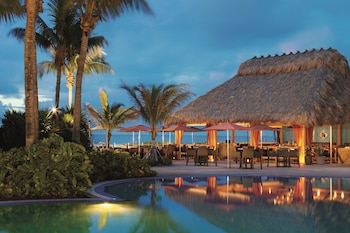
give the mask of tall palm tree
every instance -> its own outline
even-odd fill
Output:
[[[53,60],[57,75],[56,80],[56,88],[55,103],[56,109],[59,105],[59,100],[61,81],[61,68],[64,64],[69,53],[78,53],[80,47],[79,38],[82,35],[74,36],[74,35],[81,32],[79,24],[79,17],[77,9],[69,0],[50,0],[48,4],[48,10],[51,17],[51,21],[53,24],[53,28],[49,27],[43,19],[39,15],[36,20],[36,42],[38,47],[54,52]],[[20,40],[24,40],[25,28],[14,28],[8,33]],[[68,48],[75,51],[69,52],[68,53]]]
[[[104,57],[106,54],[103,49],[103,48],[99,46],[94,47],[90,48],[89,47],[86,59],[84,69],[84,74],[86,75],[104,73],[109,73],[113,74],[114,72],[109,63],[104,61]],[[72,95],[74,83],[74,73],[77,69],[77,61],[80,55],[76,54],[75,56],[70,59],[67,63],[62,66],[62,73],[66,75],[66,85],[68,89],[68,108],[72,108]],[[57,68],[54,61],[44,61],[38,64],[39,77],[42,77],[44,73],[52,72],[56,72]]]
[[[23,10],[25,8],[26,18],[25,49],[24,50],[24,62],[25,106],[25,120],[26,126],[25,130],[26,134],[26,146],[30,146],[39,136],[38,95],[36,63],[36,51],[35,24],[38,13],[43,12],[42,4],[42,0],[2,0],[0,4],[0,21],[12,21],[17,16],[22,16]],[[25,5],[22,7],[23,1]]]
[[[153,85],[149,88],[142,84],[137,85],[139,86],[129,86],[125,84],[122,84],[121,88],[125,89],[131,98],[134,104],[134,108],[138,111],[143,120],[149,124],[151,129],[152,149],[150,155],[153,159],[157,161],[156,139],[157,133],[157,125],[163,124],[173,111],[194,94],[187,90],[188,86],[187,84],[181,84],[177,85],[173,84],[165,86],[161,84],[157,86]]]
[[[39,12],[43,12],[42,4],[42,0],[25,0],[26,20],[25,44],[24,55],[24,74],[25,78],[24,82],[25,88],[25,115],[26,129],[25,127],[26,135],[26,146],[29,147],[39,136],[39,124],[38,101],[37,69],[36,65],[37,61],[36,50],[35,25],[36,19]]]
[[[137,112],[132,108],[122,108],[123,104],[119,103],[113,104],[111,107],[108,102],[108,97],[106,92],[102,89],[100,89],[100,97],[101,107],[102,111],[100,112],[90,104],[85,105],[86,110],[96,124],[96,127],[106,130],[106,138],[107,148],[111,147],[110,146],[110,141],[113,129],[117,129],[121,127],[121,125],[128,121],[137,119]]]
[[[50,0],[48,3],[48,8],[51,18],[50,22],[53,22],[53,27],[49,27],[45,21],[40,17],[38,16],[36,23],[37,30],[36,37],[37,47],[48,50],[52,58],[52,63],[48,66],[46,70],[38,70],[41,78],[44,72],[44,71],[49,72],[53,71],[57,74],[56,79],[56,84],[55,107],[58,108],[59,104],[61,77],[62,73],[67,66],[66,62],[74,61],[80,49],[80,41],[82,32],[80,26],[80,17],[78,9],[74,6],[70,0]],[[100,36],[89,38],[89,48],[93,46],[101,46],[108,44],[104,37]],[[23,40],[25,35],[25,28],[14,28],[8,33],[20,40]]]
[[[101,0],[97,1],[93,0],[76,0],[75,2],[82,12],[80,20],[80,24],[83,32],[82,34],[80,51],[79,53],[78,68],[76,76],[76,85],[74,105],[74,122],[73,127],[72,138],[74,142],[80,142],[80,120],[81,104],[82,82],[83,73],[84,69],[84,65],[86,57],[88,45],[88,39],[89,35],[93,30],[98,22],[99,21],[104,21],[111,17],[114,18],[119,17],[123,13],[128,10],[136,10],[141,11],[152,14],[152,12],[146,1],[147,0],[127,0],[119,1]]]

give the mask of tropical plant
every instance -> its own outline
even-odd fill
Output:
[[[26,20],[25,46],[24,53],[24,73],[25,81],[24,79],[25,99],[25,110],[26,114],[25,118],[26,146],[29,147],[38,138],[39,134],[39,129],[38,96],[37,73],[36,39],[35,26],[36,19],[39,13],[43,12],[42,4],[42,0],[25,0]]]
[[[90,178],[93,183],[111,180],[131,178],[140,177],[145,177],[156,176],[157,173],[151,169],[150,165],[148,164],[146,160],[142,160],[139,156],[132,156],[127,152],[123,152],[117,153],[114,151],[105,150],[101,151],[91,151],[88,155],[90,160],[94,167],[93,171],[90,175]]]
[[[43,12],[42,4],[42,0],[28,0],[24,1],[25,5],[23,8],[21,5],[24,0],[3,0],[0,4],[0,21],[12,21],[16,16],[21,17],[25,11],[26,15],[26,31],[25,35],[24,62],[25,71],[24,74],[25,107],[26,111],[25,125],[26,129],[26,146],[30,146],[38,137],[39,133],[38,110],[38,93],[36,63],[36,49],[35,45],[36,41],[35,36],[35,23],[38,13]]]
[[[89,174],[93,168],[83,146],[69,142],[64,142],[63,138],[56,135],[45,139],[36,141],[27,150],[23,147],[18,148],[14,148],[6,152],[0,152],[0,195],[2,199],[16,199],[49,198],[55,198],[80,197],[84,196],[87,189],[91,187],[91,182],[89,178]]]
[[[0,1],[0,22],[3,21],[7,22],[9,21],[13,21],[14,19],[14,17],[18,17],[22,16],[23,13],[22,2],[21,0],[4,0]]]
[[[72,136],[73,114],[72,109],[64,109],[64,108],[59,111],[47,110],[39,110],[39,131],[40,129],[39,139],[47,138],[55,134],[63,137],[65,142],[72,141],[71,136]],[[2,124],[0,128],[0,148],[4,150],[8,150],[12,148],[17,147],[25,146],[25,113],[14,111],[16,110],[10,110],[6,112],[2,118]],[[91,149],[89,132],[90,132],[89,126],[89,122],[85,115],[81,113],[81,143],[87,150]]]
[[[105,130],[106,134],[106,138],[107,148],[111,147],[110,146],[110,141],[113,129],[117,129],[121,127],[121,125],[128,121],[137,119],[137,112],[132,108],[122,108],[124,105],[120,103],[113,104],[112,106],[109,105],[107,93],[102,89],[99,90],[100,94],[101,112],[100,112],[90,104],[85,104],[85,109],[91,117],[94,122],[96,123],[96,127]]]
[[[45,61],[40,63],[38,67],[39,77],[42,77],[46,73],[52,72],[56,73],[56,83],[55,106],[58,109],[60,96],[61,76],[62,74],[66,74],[66,79],[67,87],[71,90],[74,83],[74,75],[72,75],[77,66],[77,59],[80,47],[80,41],[82,33],[79,20],[80,16],[77,8],[68,0],[50,0],[48,4],[48,10],[52,19],[53,26],[51,29],[44,20],[38,16],[36,23],[37,28],[36,39],[37,46],[48,51],[52,57],[52,61]],[[96,36],[92,37],[89,37],[89,50],[93,50],[88,55],[87,62],[90,69],[86,68],[83,72],[90,71],[86,74],[104,72],[113,72],[108,63],[103,62],[103,54],[102,46],[108,44],[104,37],[100,36]],[[15,28],[10,30],[9,34],[20,40],[23,40],[25,35],[25,28]]]
[[[21,112],[19,112],[15,110],[10,110],[6,111],[2,119],[1,118],[2,124],[0,128],[0,148],[4,150],[8,150],[14,147],[18,147],[25,146],[25,114]]]
[[[111,67],[108,63],[104,61],[104,56],[106,54],[101,46],[95,46],[88,49],[88,51],[85,63],[84,74],[87,75],[95,73],[95,74],[104,73],[109,73],[113,74],[114,72]],[[66,76],[66,85],[68,89],[68,108],[72,108],[72,97],[74,82],[74,72],[77,68],[77,61],[80,55],[76,54],[76,55],[67,61],[69,62],[62,67],[63,72]],[[40,77],[46,72],[56,72],[57,69],[54,61],[44,61],[38,64],[38,68]]]
[[[156,147],[157,125],[164,123],[164,122],[176,108],[177,108],[185,101],[193,95],[193,93],[187,90],[188,86],[187,84],[181,84],[177,85],[173,84],[165,86],[166,85],[161,84],[157,86],[153,85],[149,88],[143,84],[139,84],[138,86],[129,86],[125,84],[122,84],[121,88],[125,89],[131,98],[131,100],[134,104],[134,108],[138,111],[140,115],[145,122],[149,123],[151,130],[152,147],[151,160],[158,160],[158,151]]]
[[[128,10],[135,10],[142,11],[145,13],[153,13],[145,0],[132,0],[116,1],[102,0],[98,1],[86,0],[76,0],[75,3],[82,13],[80,20],[81,29],[83,30],[81,41],[81,45],[79,55],[78,64],[78,68],[76,76],[76,85],[74,105],[74,119],[72,137],[73,141],[80,143],[80,119],[81,107],[82,81],[84,70],[84,65],[86,58],[88,46],[88,37],[95,27],[99,21],[104,21],[111,17],[112,18],[118,17],[123,13]]]

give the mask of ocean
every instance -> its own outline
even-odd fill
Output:
[[[112,130],[111,144],[138,144],[139,132],[121,132],[116,130]],[[207,143],[207,135],[205,131],[201,132],[185,132],[182,140],[182,144]],[[158,132],[156,140],[160,145],[163,141],[166,143],[174,143],[175,137],[174,132]],[[106,142],[106,136],[105,131],[101,130],[93,130],[92,133],[91,140],[94,145],[97,145],[101,142]],[[249,142],[250,135],[249,131],[235,131],[235,142],[244,143]],[[276,136],[273,131],[263,131],[262,136],[262,142],[276,142]],[[145,143],[151,142],[151,136],[149,132],[140,132],[140,144]],[[218,142],[225,142],[227,138],[226,131],[218,131]],[[229,139],[231,142],[231,132],[229,132]],[[164,139],[162,138],[164,134]]]

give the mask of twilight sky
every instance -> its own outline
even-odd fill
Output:
[[[128,12],[117,19],[101,23],[94,29],[94,35],[104,35],[110,44],[103,49],[107,52],[106,61],[110,63],[115,73],[114,75],[106,74],[84,76],[82,103],[90,103],[100,110],[99,96],[98,92],[101,87],[108,93],[110,104],[118,102],[130,107],[129,98],[124,90],[120,88],[122,80],[128,85],[149,84],[174,84],[186,83],[190,85],[190,90],[196,94],[195,98],[202,95],[235,75],[240,64],[250,58],[284,53],[332,47],[336,49],[349,60],[350,54],[350,0],[264,0],[179,0],[175,1],[163,0],[147,0],[154,12],[154,17],[137,12]],[[24,44],[6,35],[12,27],[25,27],[25,21],[17,21],[13,24],[0,23],[0,118],[7,108],[24,110],[24,64],[23,60]],[[54,105],[55,87],[55,74],[49,74],[39,80],[39,100],[41,109],[47,109]],[[60,106],[66,107],[68,102],[68,94],[64,77],[62,77]],[[45,52],[38,50],[38,63],[50,59]]]

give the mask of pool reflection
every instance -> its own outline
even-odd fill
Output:
[[[302,177],[296,178],[274,177],[228,177],[186,178],[177,177],[173,180],[164,180],[162,185],[166,196],[189,209],[209,222],[227,232],[272,232],[276,231],[289,232],[345,232],[350,225],[349,199],[350,185],[349,179],[335,178],[314,178]]]
[[[210,232],[257,232],[261,233],[288,232],[315,232],[319,233],[328,232],[348,232],[350,225],[350,179],[339,178],[281,177],[218,176],[201,177],[181,177],[146,179],[121,183],[111,185],[105,189],[111,194],[131,200],[115,203],[93,203],[89,202],[77,203],[73,202],[67,203],[12,205],[0,205],[0,232],[84,232],[88,233],[107,232]]]

